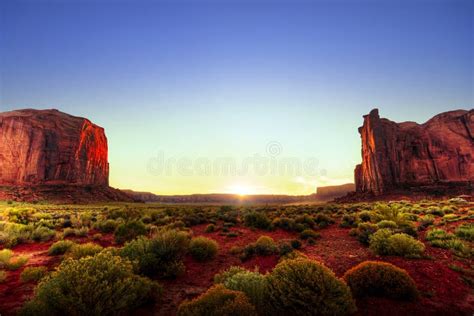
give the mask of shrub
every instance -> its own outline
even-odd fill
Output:
[[[240,291],[246,294],[250,301],[257,309],[262,311],[262,315],[265,310],[264,304],[266,295],[266,280],[265,276],[257,272],[253,272],[245,270],[232,275],[224,280],[223,283],[225,287],[231,290]]]
[[[75,235],[75,229],[68,227],[63,230],[63,236],[66,237],[72,236]]]
[[[374,233],[370,238],[369,248],[375,253],[379,255],[386,255],[390,254],[390,248],[389,239],[393,234],[393,233],[390,229],[384,228],[386,229],[381,229]]]
[[[301,258],[302,259],[308,259],[307,255],[297,250],[294,250],[290,252],[284,255],[283,255],[279,258],[279,262],[286,260],[293,259]]]
[[[206,227],[205,231],[206,233],[210,233],[216,231],[216,226],[214,224],[210,224]]]
[[[24,256],[13,256],[13,251],[9,249],[2,249],[4,250],[0,250],[0,268],[5,268],[9,270],[16,270],[18,269],[28,262],[28,257]]]
[[[241,260],[246,260],[250,258],[254,255],[270,255],[275,253],[279,250],[277,246],[272,238],[267,236],[260,236],[255,243],[248,244],[243,250],[241,256]]]
[[[336,277],[333,272],[323,265],[314,261],[306,259],[294,259],[281,261],[267,277],[267,283],[268,295],[267,301],[270,308],[277,314],[314,315],[341,315],[350,314],[356,311],[356,307],[348,287],[344,282]]]
[[[197,237],[192,239],[189,245],[189,251],[193,258],[199,261],[206,261],[211,259],[215,257],[218,251],[218,246],[217,242],[211,239],[204,237]]]
[[[423,243],[408,235],[403,233],[398,233],[389,237],[390,250],[390,254],[408,257],[419,257],[424,253],[425,247]]]
[[[378,229],[378,226],[374,224],[368,223],[360,223],[356,229],[355,230],[355,231],[357,238],[361,243],[365,244],[369,244],[369,240],[371,235],[375,233]]]
[[[382,229],[384,228],[395,229],[397,228],[397,224],[393,221],[389,220],[383,220],[377,223],[378,228]]]
[[[294,230],[295,223],[294,220],[286,217],[280,217],[282,218],[277,218],[273,220],[272,225],[275,227],[281,228],[282,229],[288,231]]]
[[[128,258],[136,263],[138,271],[143,274],[149,276],[156,276],[164,278],[171,277],[175,277],[183,273],[185,268],[182,259],[187,251],[189,243],[189,237],[187,233],[174,230],[161,230],[151,240],[144,237],[140,237],[130,242],[126,243],[120,251],[121,256]]]
[[[329,216],[325,214],[317,214],[314,220],[318,225],[321,229],[322,228],[329,226],[329,225],[334,223],[334,220]]]
[[[435,219],[434,216],[430,215],[425,215],[420,219],[418,229],[421,230],[425,229],[433,224]]]
[[[125,223],[118,226],[115,232],[115,239],[117,243],[121,243],[132,240],[139,236],[144,235],[146,235],[147,232],[146,227],[141,221],[130,221]]]
[[[118,222],[112,219],[107,219],[107,220],[99,222],[96,224],[96,228],[103,233],[110,233],[114,232],[118,225]]]
[[[425,238],[429,241],[440,240],[445,240],[454,238],[454,235],[447,232],[441,229],[434,228],[434,229],[429,230],[426,234]]]
[[[267,236],[260,236],[257,240],[255,244],[255,250],[258,255],[269,255],[273,254],[277,251],[277,247],[274,241],[271,237]]]
[[[91,257],[87,257],[77,260],[67,259],[60,265],[58,269],[40,282],[37,288],[35,298],[23,307],[21,314],[26,315],[108,315],[125,314],[151,299],[160,289],[159,285],[145,278],[133,274],[132,266],[129,261],[113,255],[109,252],[103,252]]]
[[[60,240],[62,241],[58,241],[51,245],[49,249],[48,250],[48,255],[52,256],[57,255],[61,255],[66,253],[75,243],[69,240]]]
[[[300,249],[302,245],[300,241],[296,239],[294,239],[290,241],[290,243],[293,249]]]
[[[215,285],[208,290],[208,291],[191,301],[185,301],[179,306],[177,315],[180,316],[209,316],[207,315],[220,316],[257,315],[254,306],[249,301],[245,294],[239,291],[235,291],[227,289],[222,285]]]
[[[398,224],[398,227],[397,232],[403,233],[411,236],[416,238],[417,236],[418,235],[416,226],[411,222],[402,222]]]
[[[0,263],[4,265],[8,263],[12,257],[13,255],[13,251],[9,249],[3,249],[1,250],[0,251]]]
[[[271,221],[268,219],[267,215],[263,212],[252,211],[247,213],[246,213],[244,217],[244,222],[246,226],[251,227],[262,229],[270,229],[271,225]]]
[[[280,242],[278,246],[278,252],[280,256],[282,256],[286,255],[294,250],[290,243],[286,242]]]
[[[343,276],[355,297],[374,296],[379,296],[397,299],[406,299],[411,300],[415,299],[419,296],[416,284],[406,271],[395,266],[389,263],[367,261],[359,264],[346,272]]]
[[[474,240],[474,224],[472,223],[464,223],[457,228],[455,232],[456,236],[457,236],[460,238],[473,242]]]
[[[300,233],[300,238],[303,239],[307,239],[311,238],[315,239],[320,237],[320,234],[316,232],[315,231],[310,229],[306,229]]]
[[[358,213],[358,218],[359,216],[360,221],[365,222],[369,222],[371,221],[371,217],[373,216],[371,212],[369,211],[362,211]]]
[[[342,216],[342,221],[341,219],[340,227],[347,228],[353,228],[357,226],[357,218],[355,215],[351,214],[346,214]]]
[[[31,235],[31,239],[38,242],[43,241],[47,241],[54,237],[55,235],[55,231],[47,227],[42,226],[40,226],[35,229],[35,231],[34,229]]]
[[[214,276],[214,282],[215,284],[219,284],[224,282],[229,278],[238,273],[249,271],[239,266],[232,266],[226,270],[222,271]]]
[[[370,241],[370,249],[375,253],[381,255],[395,255],[409,257],[417,257],[421,256],[425,249],[424,244],[412,237],[406,234],[402,233],[393,234],[393,232],[389,229],[381,229],[371,236]]]
[[[7,277],[7,272],[3,270],[0,270],[0,284],[6,281]]]
[[[20,278],[22,282],[29,282],[33,281],[36,282],[42,279],[47,273],[47,268],[42,266],[38,266],[40,267],[28,267],[24,269],[20,275]]]
[[[66,253],[66,256],[73,259],[78,259],[89,256],[93,256],[102,251],[103,247],[94,243],[88,242],[90,243],[78,244],[73,244]]]

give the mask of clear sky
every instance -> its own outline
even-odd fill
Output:
[[[362,124],[362,116],[375,107],[379,107],[381,116],[397,121],[411,120],[423,122],[441,111],[474,108],[473,85],[474,1],[278,1],[68,1],[19,1],[1,0],[0,5],[0,111],[24,108],[56,108],[74,115],[86,117],[105,128],[109,143],[110,181],[112,186],[165,194],[209,193],[216,192],[309,194],[318,186],[352,182],[354,165],[360,162],[360,138],[356,128]],[[257,170],[255,161],[263,162],[264,167]]]

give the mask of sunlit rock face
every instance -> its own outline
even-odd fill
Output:
[[[96,125],[87,119],[73,116],[54,110],[40,110],[27,109],[0,113],[0,185],[48,185],[63,184],[107,186],[109,173],[107,139],[103,128]]]
[[[412,122],[396,123],[380,117],[377,109],[373,109],[369,114],[364,116],[363,126],[359,128],[362,142],[362,164],[356,166],[355,171],[356,192],[366,192],[378,195],[386,193],[393,189],[435,185],[465,184],[471,186],[474,181],[474,110],[460,110],[441,113],[423,124]]]

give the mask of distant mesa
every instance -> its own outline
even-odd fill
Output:
[[[32,193],[27,189],[36,186],[53,186],[100,187],[102,192],[107,196],[109,171],[107,139],[103,128],[94,124],[88,119],[74,116],[55,110],[43,110],[25,109],[0,113],[0,185],[13,187],[12,194],[22,196],[21,192]],[[118,190],[113,194],[117,200],[127,196]],[[67,189],[68,194],[72,194],[76,191],[84,192],[86,198],[88,190],[79,189],[75,190]],[[45,188],[39,189],[34,190],[43,192]]]
[[[261,194],[251,195],[221,194],[217,193],[211,194],[170,195],[158,195],[148,192],[141,192],[130,190],[121,190],[125,193],[137,199],[145,202],[174,203],[200,203],[233,204],[273,204],[310,202],[324,202],[332,200],[337,197],[341,197],[350,192],[354,191],[355,185],[351,183],[349,184],[321,187],[317,187],[317,193],[309,195],[281,195]]]
[[[396,123],[384,118],[380,118],[378,110],[374,109],[369,114],[364,116],[363,126],[359,128],[362,142],[362,163],[355,168],[355,180],[357,193],[366,193],[378,196],[398,190],[423,190],[441,193],[452,190],[470,194],[474,183],[474,110],[459,110],[442,113],[435,116],[424,124],[419,124],[412,122]]]
[[[331,200],[345,195],[346,194],[355,190],[355,184],[353,183],[346,183],[348,184],[336,185],[330,186],[318,187],[316,193],[317,198],[321,200]]]

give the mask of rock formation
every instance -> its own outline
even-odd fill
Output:
[[[108,186],[108,173],[109,175],[107,140],[103,129],[87,119],[73,116],[54,110],[40,110],[26,109],[0,113],[0,185],[28,186],[33,185],[67,185]]]
[[[364,124],[359,129],[362,141],[362,164],[356,166],[355,173],[356,192],[361,193],[368,193],[379,195],[398,189],[407,189],[426,186],[452,186],[456,185],[472,187],[474,180],[474,110],[460,110],[441,113],[423,124],[412,122],[396,123],[380,117],[377,109],[373,109],[369,114],[364,116]]]
[[[316,197],[320,200],[324,201],[327,200],[331,200],[345,195],[350,192],[353,192],[355,189],[355,185],[352,183],[347,183],[347,184],[328,186],[321,187],[317,187]]]

